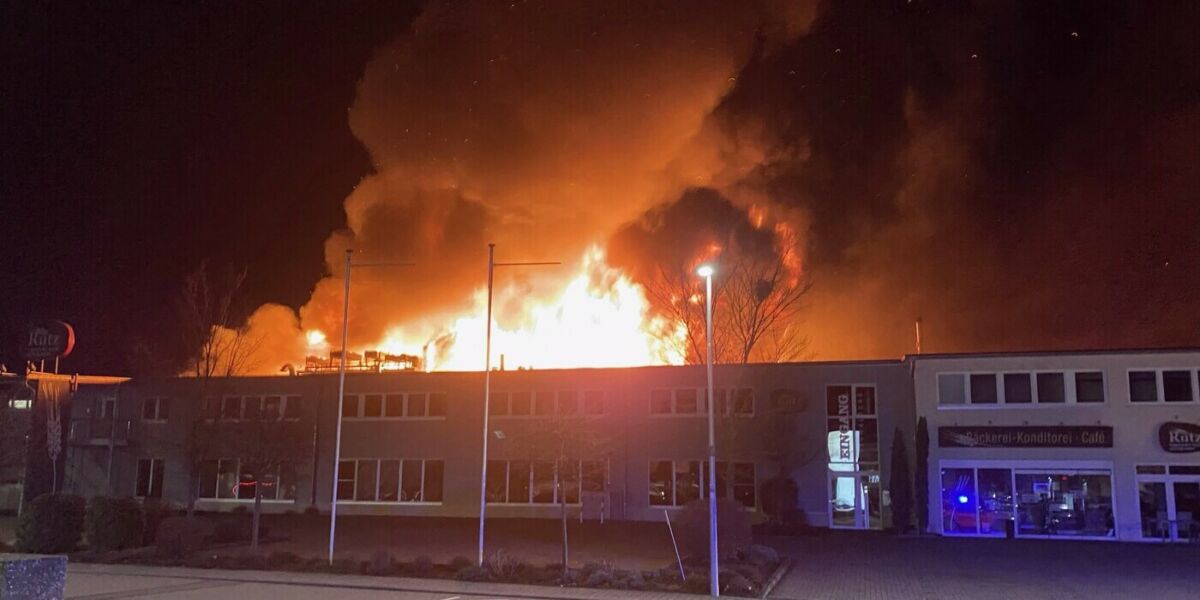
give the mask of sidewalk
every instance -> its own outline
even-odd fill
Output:
[[[634,597],[644,600],[680,600],[705,598],[709,596],[661,592],[646,592],[491,583],[478,583],[447,580],[283,572],[205,569],[127,565],[71,564],[68,569],[66,598],[80,600],[103,600],[121,598],[170,598],[174,600],[201,598],[212,600],[214,587],[221,596],[250,600],[277,600],[284,595],[290,600],[335,597],[345,600],[403,599],[430,600],[470,599],[475,598],[546,600],[615,600]]]

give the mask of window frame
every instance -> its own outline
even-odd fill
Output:
[[[133,497],[143,500],[149,498],[159,499],[163,497],[163,485],[165,478],[165,466],[164,459],[159,457],[144,457],[137,460],[135,476]],[[142,494],[141,484],[143,463],[147,465],[149,469],[146,493]],[[155,486],[156,477],[158,486]]]
[[[157,423],[166,423],[169,419],[170,398],[163,396],[149,396],[142,399],[141,411],[139,417],[142,422]],[[151,418],[146,418],[147,406],[152,402],[154,406]]]
[[[200,484],[200,491],[196,501],[203,502],[240,503],[252,503],[256,501],[252,494],[249,498],[241,498],[235,489],[232,497],[221,497],[221,463],[233,463],[234,480],[240,485],[244,471],[244,460],[239,458],[219,458],[201,461],[201,465],[197,472],[196,482]],[[279,498],[282,488],[281,482],[283,479],[282,474],[288,467],[284,465],[278,465],[272,472],[264,474],[274,482],[270,487],[274,493],[268,497],[265,493],[261,499],[263,503],[286,504],[295,504],[299,502],[299,490],[298,486],[293,498]],[[215,463],[215,484],[213,496],[204,496],[204,488],[201,480],[204,470],[204,463]],[[298,475],[297,463],[293,462],[291,467],[294,473]]]
[[[342,415],[341,420],[346,421],[356,422],[397,421],[422,421],[443,420],[447,418],[445,413],[448,402],[448,394],[444,392],[437,392],[421,389],[406,391],[381,391],[346,393],[345,399],[355,398],[356,408],[354,415]],[[366,400],[368,396],[380,398],[380,410],[378,416],[366,416]],[[410,415],[409,412],[416,397],[421,397],[424,410],[422,415]],[[435,396],[439,397],[442,414],[438,415],[432,415]],[[389,414],[392,409],[393,400],[398,401],[401,407],[400,415]]]
[[[936,406],[937,410],[1009,410],[1058,408],[1070,406],[1106,406],[1110,400],[1108,372],[1102,368],[1090,367],[1088,368],[1063,368],[999,370],[961,370],[939,371],[935,373]],[[972,375],[995,375],[996,403],[977,403],[972,401],[971,381]],[[1102,400],[1097,402],[1080,402],[1077,387],[1077,375],[1099,373],[1101,378]],[[943,375],[957,375],[963,378],[965,403],[960,404],[942,404],[940,380]],[[1047,402],[1042,400],[1037,378],[1041,375],[1061,375],[1064,395],[1062,402]],[[1009,402],[1006,378],[1017,375],[1028,377],[1030,398],[1029,402]]]
[[[682,472],[678,468],[679,464],[699,463],[699,500],[706,500],[708,492],[708,458],[698,459],[652,459],[647,462],[647,506],[651,509],[676,510],[684,508],[686,503],[680,505],[678,495],[678,475]],[[751,487],[755,505],[751,506],[739,502],[745,509],[757,512],[760,500],[758,487],[757,463],[750,460],[717,460],[717,468],[718,498],[738,501],[735,489],[739,487]],[[657,463],[671,463],[671,504],[650,504],[648,500],[652,484],[653,467]],[[736,483],[733,478],[738,465],[745,466],[749,465],[752,476],[752,483]]]
[[[653,418],[707,418],[708,410],[708,386],[684,386],[673,388],[651,388],[647,395],[647,415]],[[756,388],[749,386],[734,386],[732,387],[714,387],[714,416],[725,418],[752,418],[756,416],[757,397]],[[679,392],[695,392],[696,412],[679,412]],[[656,412],[654,408],[655,392],[666,394],[670,409],[668,412]],[[737,412],[739,397],[742,392],[747,392],[749,396],[749,412]]]
[[[549,502],[537,502],[533,500],[536,495],[535,483],[537,470],[535,466],[549,464],[553,468],[555,460],[533,460],[527,459],[489,458],[488,463],[504,463],[504,501],[486,500],[488,506],[548,507],[559,506],[558,491],[559,493],[558,477],[562,471],[560,468],[551,480],[553,493]],[[565,506],[578,507],[582,504],[584,474],[583,467],[584,463],[602,462],[604,467],[604,483],[607,490],[610,473],[608,461],[604,459],[574,459],[566,462],[573,463],[575,467],[575,502],[567,501]],[[515,463],[527,463],[529,467],[527,478],[528,494],[525,501],[515,502],[511,501],[511,464]],[[562,489],[567,498],[570,499],[572,490],[567,487],[572,483],[568,480]],[[492,467],[488,466],[488,475],[492,474]]]
[[[1200,368],[1179,366],[1177,367],[1170,366],[1166,367],[1139,367],[1126,369],[1125,384],[1125,390],[1128,404],[1136,406],[1194,406],[1200,403]],[[1189,382],[1191,389],[1191,399],[1187,401],[1166,401],[1165,372],[1178,372],[1176,371],[1187,372],[1189,376]],[[1136,372],[1153,372],[1155,377],[1156,395],[1155,401],[1133,401],[1131,375]]]
[[[351,489],[351,499],[335,499],[338,505],[376,505],[399,506],[438,506],[444,504],[445,494],[445,459],[432,458],[372,457],[340,457],[338,468],[338,489],[344,483],[348,483]],[[403,500],[405,463],[420,462],[420,500]],[[360,463],[371,462],[375,463],[373,500],[358,500],[358,476]],[[395,500],[381,500],[381,484],[383,480],[383,467],[386,462],[397,462]],[[441,463],[442,479],[441,500],[432,501],[424,499],[428,496],[426,488],[429,471],[429,463]],[[352,463],[349,478],[342,477],[341,463]]]

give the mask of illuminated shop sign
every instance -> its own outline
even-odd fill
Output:
[[[1159,429],[1159,439],[1161,447],[1166,451],[1172,453],[1188,453],[1200,451],[1200,425],[1190,423],[1174,422],[1168,422],[1161,425]]]
[[[1113,444],[1113,428],[1108,426],[950,426],[938,428],[938,447],[993,448],[1111,448]]]

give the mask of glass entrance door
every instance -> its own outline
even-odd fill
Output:
[[[881,496],[881,484],[879,474],[875,472],[833,472],[829,474],[830,528],[853,529],[882,529]]]
[[[1189,541],[1200,538],[1200,478],[1188,477],[1142,477],[1138,485],[1143,537],[1165,541]]]

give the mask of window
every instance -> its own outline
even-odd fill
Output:
[[[366,394],[363,400],[363,412],[362,416],[368,418],[377,418],[383,416],[383,396],[380,394]]]
[[[442,502],[444,462],[440,460],[418,459],[348,459],[341,461],[338,471],[338,501],[395,503],[416,502]]]
[[[555,394],[552,392],[536,392],[535,397],[535,415],[540,416],[548,416],[554,414],[555,406]]]
[[[388,394],[385,398],[385,415],[390,418],[396,418],[403,417],[405,413],[405,407],[406,399],[404,394]]]
[[[262,400],[260,397],[245,397],[243,400],[243,419],[253,421],[260,420],[261,416]]]
[[[668,390],[652,390],[650,393],[650,414],[655,415],[662,415],[671,414],[673,410],[672,405],[671,392]]]
[[[696,414],[698,409],[697,396],[697,389],[679,389],[675,391],[675,414]]]
[[[1031,377],[1029,373],[1006,373],[1003,377],[1005,404],[1029,404],[1033,402]]]
[[[585,473],[586,485],[595,487],[594,491],[604,490],[605,468],[603,461],[565,461],[556,472],[554,461],[521,461],[489,460],[487,468],[487,502],[491,504],[555,504],[560,502],[578,504],[580,496],[580,472]]]
[[[1081,403],[1103,403],[1105,400],[1104,380],[1102,372],[1075,372],[1076,396],[1076,402]]]
[[[241,397],[224,397],[221,412],[221,418],[225,420],[236,420],[241,418]]]
[[[938,374],[938,383],[939,405],[961,405],[966,404],[965,377],[963,374]]]
[[[530,416],[532,411],[532,394],[529,392],[513,392],[510,397],[510,402],[511,414],[514,416]]]
[[[1065,403],[1066,399],[1064,375],[1060,373],[1036,373],[1037,391],[1037,399],[1038,403]]]
[[[253,500],[260,487],[263,500],[277,500],[292,501],[296,498],[297,478],[294,465],[287,464],[260,472],[249,462],[236,459],[204,460],[199,467],[199,497],[209,499],[226,499]]]
[[[412,393],[407,395],[406,416],[411,417],[424,417],[428,416],[428,406],[426,393]]]
[[[997,383],[996,375],[991,373],[977,373],[970,375],[971,404],[994,404],[998,403]]]
[[[169,399],[161,397],[151,397],[143,399],[142,408],[142,419],[146,421],[164,421],[168,419],[169,415]]]
[[[747,388],[739,388],[734,391],[733,414],[739,416],[752,416],[754,413],[754,394],[753,389]]]
[[[874,386],[835,385],[827,387],[827,448],[829,469],[837,471],[875,468],[879,461],[878,421],[875,414],[877,401]]]
[[[286,397],[286,401],[284,405],[283,418],[289,420],[297,420],[300,418],[302,401],[300,396],[293,395]]]
[[[107,419],[115,417],[116,405],[116,399],[112,397],[103,397],[98,400],[96,410],[96,418],[101,419]]]
[[[708,461],[651,461],[649,468],[649,505],[654,506],[681,506],[708,496]],[[732,498],[750,508],[756,507],[756,492],[755,465],[750,462],[723,462],[717,462],[716,479],[717,497],[729,498],[732,491]]]
[[[139,459],[137,464],[136,485],[135,496],[141,498],[162,498],[163,472],[163,459],[157,458],[149,459]]]
[[[282,398],[278,396],[265,396],[263,400],[261,416],[262,420],[274,421],[279,420],[282,416]]]
[[[1195,371],[1178,369],[1168,370],[1137,370],[1129,371],[1128,376],[1130,398],[1131,402],[1140,403],[1166,402],[1179,403],[1192,402],[1196,401],[1196,391],[1193,386]]]
[[[1017,472],[1014,479],[1017,502],[1017,534],[1024,535],[1066,537],[1115,537],[1113,520],[1111,475],[1107,473],[1053,472]]]
[[[1167,402],[1190,402],[1193,400],[1192,389],[1192,373],[1189,371],[1162,371],[1163,382],[1164,400]]]
[[[577,391],[561,391],[557,393],[558,413],[561,416],[574,416],[578,414],[579,406],[579,396]]]
[[[1158,402],[1157,377],[1156,371],[1130,371],[1128,375],[1130,392],[1130,397],[1132,402]]]
[[[342,412],[342,418],[355,418],[359,416],[359,397],[356,395],[346,395],[343,397]]]

